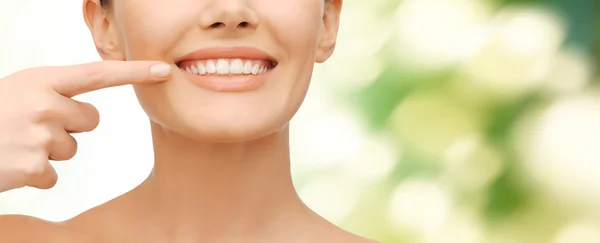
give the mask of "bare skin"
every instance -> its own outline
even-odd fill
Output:
[[[288,219],[283,219],[277,222],[273,221],[271,228],[235,236],[219,236],[214,233],[210,232],[211,227],[202,228],[176,227],[155,221],[160,219],[149,216],[136,215],[142,212],[124,212],[135,208],[126,204],[127,196],[115,200],[86,212],[68,221],[57,223],[26,216],[16,215],[8,215],[0,216],[0,231],[4,242],[35,243],[39,242],[58,243],[126,243],[145,242],[149,243],[228,242],[260,243],[268,242],[311,243],[330,243],[334,242],[347,243],[377,243],[377,242],[349,233],[335,226],[308,210],[295,216],[291,211]]]
[[[229,198],[231,205],[219,205],[227,209],[209,203],[200,207],[194,206],[195,212],[182,200],[171,200],[161,203],[159,193],[170,193],[169,198],[184,194],[189,200],[196,199],[201,200],[202,195],[197,192],[186,192],[185,184],[189,182],[189,178],[182,179],[181,184],[162,192],[156,181],[163,172],[156,173],[134,190],[101,206],[94,208],[68,221],[56,223],[21,215],[0,215],[0,232],[3,242],[203,242],[236,242],[241,239],[246,242],[372,242],[348,233],[332,225],[305,207],[293,192],[291,184],[273,185],[269,187],[272,197],[283,198],[267,200],[270,193],[263,193],[261,205],[248,203],[253,197],[231,194],[220,195]],[[162,82],[168,77],[151,77],[149,70],[156,62],[103,62],[66,67],[29,69],[0,80],[0,87],[16,91],[27,81],[26,92],[40,92],[38,96],[29,96],[36,100],[25,100],[15,91],[12,100],[4,96],[5,101],[11,101],[25,111],[21,115],[4,109],[5,135],[20,134],[33,128],[46,129],[51,136],[45,137],[29,137],[25,140],[18,140],[0,144],[3,149],[10,145],[11,150],[1,153],[1,161],[8,161],[12,158],[53,158],[63,160],[71,158],[76,150],[76,143],[61,142],[61,146],[47,146],[67,134],[66,130],[56,133],[59,129],[53,129],[54,124],[77,124],[70,127],[70,133],[92,131],[98,124],[97,110],[91,105],[74,105],[82,104],[68,97],[99,89],[127,84],[150,85]],[[13,180],[0,183],[2,191],[28,186],[40,188],[52,188],[56,181],[57,175],[46,159],[21,160],[19,164],[10,165],[5,163],[0,164],[0,173]],[[254,142],[258,146],[271,149],[275,146],[285,146],[288,132],[284,131]],[[216,191],[239,187],[241,191],[249,189],[239,186],[246,184],[241,181],[230,180],[229,188],[222,184],[226,179],[220,179],[222,185],[203,188],[193,187],[194,191],[206,190],[214,198],[219,195]],[[214,174],[231,179],[223,170],[220,174],[213,170],[203,175],[195,172],[186,176],[201,176],[205,182]],[[278,163],[270,169],[272,173],[279,173],[281,169],[289,171],[289,163]],[[238,219],[240,227],[254,226],[249,228],[227,229],[227,225],[236,225],[232,219]],[[169,147],[157,141],[156,148],[160,151]],[[27,124],[21,130],[8,124]],[[285,157],[287,153],[273,153],[274,157]],[[229,238],[219,237],[226,228]],[[179,171],[173,171],[182,178],[187,175]],[[281,178],[288,178],[289,173],[283,172]],[[210,165],[215,169],[225,169],[215,165]],[[260,195],[260,191],[253,191],[252,195]],[[36,119],[47,116],[54,119]],[[264,181],[267,185],[273,178]],[[55,95],[57,99],[46,99]],[[227,202],[223,198],[216,202]],[[213,175],[212,180],[220,180]],[[253,154],[260,150],[252,149]],[[47,133],[35,133],[36,136]],[[242,205],[238,200],[245,200]],[[255,210],[256,214],[248,214]]]
[[[0,181],[0,192],[25,186],[51,188],[56,181],[56,174],[47,161],[48,156],[58,161],[72,158],[78,148],[69,133],[93,131],[99,121],[97,111],[90,105],[77,105],[67,111],[63,110],[64,104],[79,104],[69,98],[77,94],[118,85],[133,84],[140,103],[150,119],[155,159],[152,174],[134,190],[65,222],[55,223],[20,215],[0,216],[0,240],[4,242],[153,243],[221,242],[225,243],[252,242],[329,243],[333,242],[356,243],[373,242],[340,229],[311,210],[303,203],[294,187],[290,170],[289,143],[289,122],[300,106],[308,89],[314,63],[327,61],[335,46],[342,1],[307,0],[301,1],[257,0],[117,0],[102,8],[97,0],[84,0],[84,16],[100,55],[111,64],[127,65],[145,60],[157,60],[169,64],[174,71],[159,80],[148,75],[149,66],[138,66],[135,72],[129,67],[130,78],[115,75],[116,66],[89,73],[80,67],[71,67],[52,72],[36,69],[0,81],[0,90],[17,90],[29,94],[36,90],[44,90],[39,97],[57,97],[62,102],[51,102],[47,99],[19,103],[22,96],[0,96],[0,103],[11,104],[0,111],[10,123],[0,124],[0,132],[13,132],[15,138],[22,138],[21,132],[42,127],[41,138],[0,141],[0,175],[10,180]],[[200,87],[189,81],[197,78],[185,73],[178,61],[191,52],[205,48],[237,48],[241,46],[250,47],[264,52],[276,61],[262,85],[228,92],[224,89]],[[39,87],[18,86],[31,78],[39,80]],[[236,58],[235,55],[250,55],[233,51],[226,56],[213,58]],[[222,82],[234,82],[232,77],[224,76]],[[60,76],[82,70],[77,76]],[[19,109],[11,109],[15,104],[23,104]],[[25,162],[17,158],[34,158]],[[15,146],[23,148],[16,153]]]

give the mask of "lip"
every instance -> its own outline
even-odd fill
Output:
[[[268,76],[274,71],[272,70],[265,73],[257,75],[236,75],[228,76],[206,75],[197,75],[187,72],[183,70],[179,69],[179,72],[182,73],[187,80],[201,88],[217,92],[246,92],[259,89],[261,87],[266,83]]]
[[[208,75],[195,75],[178,68],[187,80],[196,85],[204,89],[219,92],[245,92],[258,89],[266,83],[268,76],[273,72],[277,65],[277,61],[270,55],[258,49],[251,47],[215,47],[211,48],[201,49],[188,54],[178,59],[175,63],[179,68],[181,62],[196,60],[219,59],[228,59],[235,58],[257,60],[267,60],[271,62],[274,68],[265,73],[257,75],[234,75],[230,76]]]
[[[175,63],[178,64],[184,61],[198,60],[217,59],[221,58],[226,59],[236,58],[258,60],[267,60],[275,63],[276,65],[277,60],[273,57],[265,52],[253,47],[216,47],[201,49],[190,53],[178,59]]]

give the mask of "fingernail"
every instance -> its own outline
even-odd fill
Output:
[[[150,70],[152,76],[159,78],[163,78],[169,76],[172,68],[171,65],[165,64],[157,64],[153,66],[152,66]]]

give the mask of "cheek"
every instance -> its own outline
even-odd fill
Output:
[[[263,23],[272,28],[271,34],[280,42],[279,44],[285,47],[290,59],[300,59],[300,57],[314,56],[318,40],[321,24],[322,0],[283,1],[286,3],[282,4],[280,0],[261,0],[267,2],[270,7],[261,7],[263,13]],[[312,63],[315,60],[307,60]],[[300,9],[304,11],[297,11]]]
[[[244,0],[260,18],[259,28],[247,36],[243,36],[228,43],[254,45],[272,50],[282,60],[280,68],[275,72],[262,90],[243,94],[218,94],[197,89],[180,76],[165,84],[149,87],[136,87],[136,92],[142,106],[152,120],[181,134],[191,134],[199,138],[208,138],[222,141],[253,138],[275,131],[285,125],[301,105],[310,82],[322,20],[323,0]],[[199,29],[198,22],[199,18],[204,12],[202,8],[190,8],[191,2],[223,4],[227,1],[220,0],[122,0],[120,15],[120,28],[128,59],[158,59],[169,60],[171,51],[187,52],[202,45],[224,43],[219,36]]]
[[[317,46],[321,24],[322,0],[285,1],[285,4],[277,4],[278,0],[262,0],[272,6],[278,6],[269,8],[263,6],[263,24],[265,29],[270,29],[268,35],[272,35],[271,36],[283,50],[285,62],[281,63],[282,70],[278,74],[278,80],[283,82],[275,82],[273,90],[278,90],[270,95],[278,103],[287,105],[281,109],[295,112],[302,102],[309,87],[316,56]],[[300,9],[304,11],[297,11]]]
[[[262,24],[267,36],[275,40],[277,45],[284,49],[283,53],[285,62],[281,65],[282,70],[278,71],[276,79],[280,82],[274,82],[272,89],[273,92],[269,93],[270,99],[282,105],[276,109],[288,118],[295,113],[303,101],[309,85],[313,69],[321,24],[322,16],[322,0],[283,1],[279,0],[256,0],[255,3],[260,2],[266,4],[260,7],[262,15]],[[272,110],[274,105],[267,105],[267,107]]]
[[[189,11],[185,13],[185,8],[177,7],[177,5],[166,1],[153,1],[152,4],[143,4],[138,0],[131,0],[129,1],[117,1],[122,4],[115,7],[115,12],[117,27],[121,38],[122,48],[127,60],[142,60],[146,59],[161,60],[165,60],[170,50],[181,40],[185,33],[189,28],[190,17],[185,16],[190,15]]]
[[[187,7],[199,3],[194,0],[122,0],[117,2],[114,8],[117,26],[120,35],[124,54],[128,60],[134,59],[169,58],[168,54],[171,49],[175,48],[179,41],[183,40],[191,29],[198,28],[197,22],[205,7],[200,6],[193,8]],[[315,53],[321,26],[321,18],[323,6],[323,0],[284,1],[276,0],[253,0],[248,3],[260,19],[258,34],[272,35],[286,50],[287,54],[291,57],[306,57]]]

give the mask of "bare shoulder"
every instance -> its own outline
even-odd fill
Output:
[[[52,223],[44,220],[28,216],[18,215],[0,215],[0,235],[2,239],[1,242],[33,242],[42,238],[50,239],[57,233],[52,233],[55,227]],[[31,232],[36,232],[36,234],[32,234]]]
[[[380,242],[369,239],[350,232],[343,229],[338,226],[331,223],[327,222],[324,226],[320,227],[319,233],[314,235],[320,239],[311,241],[314,242],[324,242],[357,243],[380,243]]]
[[[361,239],[356,241],[355,243],[382,243],[377,241],[364,238]]]
[[[50,243],[59,242],[67,243],[72,242],[81,242],[75,234],[62,224],[48,221],[33,217],[21,215],[0,215],[0,242],[7,243],[17,242],[21,243],[46,242]]]
[[[335,242],[354,243],[381,243],[370,239],[368,239],[351,233],[345,232],[347,233],[343,235],[338,237],[335,240]]]
[[[381,243],[379,242],[374,240],[368,239],[362,237],[358,237],[355,241],[352,242],[355,243]]]

